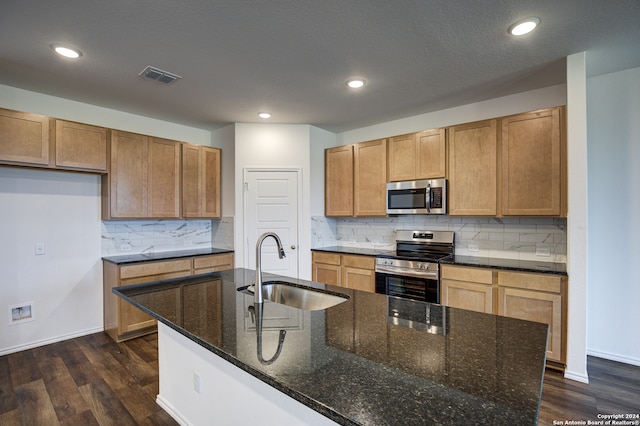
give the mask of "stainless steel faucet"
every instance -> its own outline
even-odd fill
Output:
[[[254,303],[263,303],[262,281],[261,260],[261,252],[262,244],[265,239],[272,236],[275,240],[277,245],[279,259],[285,258],[285,253],[280,239],[278,235],[273,232],[266,232],[261,235],[258,239],[256,245],[256,273],[254,291]]]

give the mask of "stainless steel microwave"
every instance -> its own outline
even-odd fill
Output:
[[[447,214],[447,183],[446,179],[430,179],[428,180],[422,180],[395,182],[387,183],[387,214]]]

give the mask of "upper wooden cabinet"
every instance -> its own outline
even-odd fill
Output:
[[[103,173],[107,173],[107,129],[83,124],[54,119],[44,116],[14,111],[0,109],[0,163],[4,164],[53,169]]]
[[[386,139],[381,139],[372,141],[360,143],[354,145],[354,216],[386,216],[386,210],[387,152],[387,146]]]
[[[110,143],[110,174],[103,177],[103,219],[130,218],[179,218],[180,148],[179,142],[119,131],[112,131]]]
[[[189,218],[217,218],[221,217],[220,202],[221,150],[214,148],[183,143],[182,148],[182,217]]]
[[[325,150],[325,216],[352,216],[354,211],[353,207],[354,191],[354,150],[353,145],[346,145]]]
[[[566,216],[565,154],[566,150],[563,134],[563,108],[552,108],[534,112],[516,115],[501,119],[502,202],[502,215],[519,216]]]
[[[50,118],[44,116],[8,110],[0,109],[0,162],[7,164],[16,164],[42,166],[48,166],[50,153]]]
[[[60,120],[55,120],[55,164],[56,168],[102,172],[107,172],[107,128],[93,126]]]
[[[444,178],[446,174],[446,134],[445,129],[434,129],[416,133],[388,138],[388,163],[389,181],[398,181],[437,178]]]
[[[497,165],[498,155],[497,120],[490,120],[460,125],[449,128],[449,215],[497,216],[497,198],[498,180]]]

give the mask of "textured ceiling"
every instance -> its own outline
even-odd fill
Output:
[[[493,0],[274,0],[270,1],[156,0],[59,0],[55,1],[1,0],[0,5],[0,83],[11,86],[210,130],[232,122],[258,122],[258,111],[271,111],[273,123],[306,123],[336,132],[565,82],[565,56],[586,50],[588,74],[597,75],[640,66],[640,0]],[[535,32],[518,39],[505,33],[510,23],[528,16],[538,16],[543,22]],[[184,77],[169,87],[137,76],[148,64]],[[73,44],[85,53],[77,62],[55,56],[49,46],[55,42]],[[367,78],[368,86],[357,92],[345,88],[345,79],[355,75]]]

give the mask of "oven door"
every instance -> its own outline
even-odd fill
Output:
[[[409,276],[383,272],[375,272],[376,288],[376,293],[433,303],[440,303],[440,297],[439,284],[438,280],[430,277]]]

